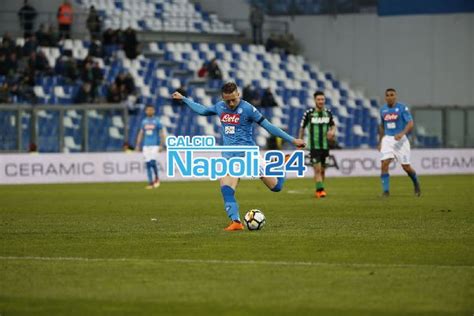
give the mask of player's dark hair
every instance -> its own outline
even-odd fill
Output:
[[[222,94],[230,94],[237,90],[237,85],[233,82],[227,82],[222,86],[221,91]]]
[[[321,96],[319,95],[325,96],[324,92],[318,90],[318,91],[315,92],[313,96],[314,97]]]
[[[150,104],[148,104],[145,106],[145,110],[147,108],[153,108],[154,110],[154,105]]]
[[[393,88],[387,88],[385,92],[385,93],[390,92],[395,92],[396,94],[396,90]]]

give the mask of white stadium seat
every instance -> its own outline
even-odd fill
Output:
[[[366,133],[365,133],[360,125],[354,125],[352,131],[355,135],[360,136],[366,136]]]
[[[109,135],[111,138],[118,139],[123,139],[123,135],[122,135],[117,127],[109,127]]]

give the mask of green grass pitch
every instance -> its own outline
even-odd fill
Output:
[[[327,180],[328,198],[316,201],[312,196],[314,184],[311,180],[287,180],[283,193],[272,193],[259,181],[241,181],[237,192],[242,215],[250,208],[262,209],[267,218],[267,225],[262,231],[224,232],[226,218],[217,182],[164,183],[157,190],[144,190],[143,183],[0,186],[0,315],[156,315],[402,315],[472,315],[474,311],[474,183],[472,176],[421,176],[423,196],[415,199],[409,177],[391,177],[392,197],[381,199],[379,178],[340,178]]]

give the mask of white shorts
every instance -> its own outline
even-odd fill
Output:
[[[143,154],[146,162],[148,162],[152,160],[154,160],[156,161],[158,157],[159,147],[160,146],[143,146]]]
[[[410,144],[408,139],[405,135],[398,141],[395,140],[394,136],[387,136],[387,135],[382,138],[381,147],[381,151],[382,155],[381,160],[396,159],[399,163],[403,165],[410,164]]]
[[[259,177],[263,177],[265,170],[266,166],[266,162],[263,157],[263,156],[260,155],[259,158]]]

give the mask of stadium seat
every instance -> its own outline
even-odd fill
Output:
[[[358,125],[354,125],[352,128],[352,131],[354,135],[359,136],[366,136],[366,133],[363,131],[362,126]]]
[[[208,14],[199,9],[187,0],[149,1],[151,2],[133,1],[115,1],[89,0],[79,0],[75,1],[83,8],[86,9],[93,5],[100,11],[104,13],[104,24],[109,27],[117,28],[130,26],[141,31],[159,31],[164,30],[168,31],[187,32],[234,34],[236,33],[232,25],[221,22],[215,14]]]
[[[118,128],[124,128],[124,124],[122,118],[122,116],[119,116],[117,115],[112,117],[112,122],[113,126],[117,127]]]
[[[120,133],[118,128],[116,127],[109,127],[109,136],[116,139],[121,140],[123,139],[123,135]]]
[[[75,150],[81,150],[81,146],[76,144],[73,137],[71,136],[65,136],[64,139],[64,144],[65,148]]]

